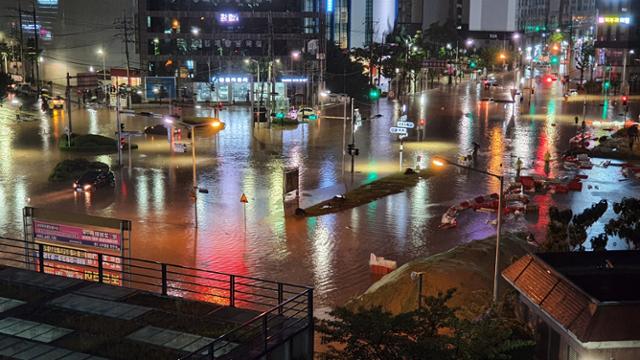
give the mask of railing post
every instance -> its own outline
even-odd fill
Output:
[[[265,313],[262,320],[262,326],[264,341],[264,351],[265,355],[266,355],[268,347],[268,333],[267,335],[268,329],[267,318],[269,313]]]
[[[209,344],[208,353],[208,358],[212,360],[215,359],[215,349],[214,347],[215,341]]]
[[[229,275],[229,285],[230,289],[229,302],[229,306],[231,307],[235,307],[235,275]]]
[[[44,263],[44,245],[40,243],[38,245],[38,251],[39,267],[39,271],[40,273],[44,273],[45,272]]]
[[[100,253],[98,253],[98,279],[99,283],[103,283],[103,255]]]
[[[308,329],[308,335],[309,355],[312,359],[314,355],[314,339],[315,341],[314,332],[314,326],[313,303],[313,289],[307,289],[307,307]]]
[[[167,295],[167,265],[164,263],[162,263],[161,265],[161,269],[162,287],[162,295]]]
[[[283,284],[279,282],[277,283],[278,295],[278,305],[279,305],[278,309],[278,313],[280,316],[283,312],[283,308],[282,303],[284,302],[283,285]]]

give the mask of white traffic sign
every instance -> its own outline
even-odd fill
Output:
[[[390,129],[390,133],[395,134],[407,134],[407,129],[402,127],[391,127]]]
[[[411,129],[415,127],[415,124],[412,122],[402,121],[398,121],[397,124],[398,127],[407,128]]]
[[[398,120],[398,122],[402,122],[407,120],[407,115],[402,115]]]

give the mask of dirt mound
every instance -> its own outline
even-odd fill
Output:
[[[462,308],[461,317],[475,317],[490,303],[493,283],[495,248],[495,236],[483,240],[473,241],[467,244],[458,246],[446,252],[415,260],[403,265],[374,284],[363,294],[349,301],[346,306],[352,309],[363,307],[381,306],[386,310],[395,314],[408,311],[416,308],[418,286],[417,282],[411,279],[411,272],[424,272],[423,295],[433,295],[451,288],[458,288],[456,293],[451,302],[451,306],[458,306]],[[504,234],[502,238],[500,266],[501,270],[526,253],[529,248],[526,242],[524,234]],[[501,279],[499,294],[503,294],[508,285]]]

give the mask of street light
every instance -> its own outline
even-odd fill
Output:
[[[442,168],[449,165],[483,174],[498,179],[500,183],[500,189],[498,201],[497,218],[496,241],[495,261],[493,287],[493,303],[496,304],[498,299],[499,260],[500,251],[499,253],[502,223],[503,200],[504,176],[496,174],[483,170],[467,166],[461,165],[441,157],[433,157],[432,163],[435,167]]]
[[[298,60],[300,58],[301,52],[298,50],[294,50],[291,52],[291,56],[294,60]]]
[[[200,29],[197,27],[192,27],[191,30],[192,35],[197,36],[199,35]]]
[[[198,228],[197,203],[197,194],[199,190],[197,184],[196,160],[196,156],[195,129],[199,127],[212,127],[219,130],[222,128],[222,124],[219,119],[215,118],[208,122],[199,123],[195,124],[189,123],[182,121],[180,124],[190,129],[191,136],[192,158],[192,173],[194,204],[194,217],[195,227]],[[167,124],[172,125],[174,121],[170,118],[166,118],[165,121]],[[171,132],[170,136],[173,137],[172,129]]]
[[[102,58],[102,62],[103,80],[106,81],[106,54],[101,47],[97,50],[97,54]]]
[[[470,38],[468,39],[467,39],[465,43],[467,47],[471,47],[473,45],[474,41],[474,40]]]

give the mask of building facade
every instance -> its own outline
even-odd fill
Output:
[[[194,95],[200,95],[208,89],[211,93],[197,100],[214,100],[236,102],[249,100],[250,83],[263,83],[270,78],[279,83],[275,90],[279,93],[287,92],[291,95],[307,92],[310,82],[319,80],[320,73],[321,19],[323,3],[316,0],[274,0],[270,2],[241,1],[237,2],[214,2],[206,0],[138,0],[138,41],[142,68],[148,76],[173,77],[184,87],[191,83],[200,83],[200,89],[194,89]],[[278,91],[285,84],[294,84],[292,89],[289,85]]]

